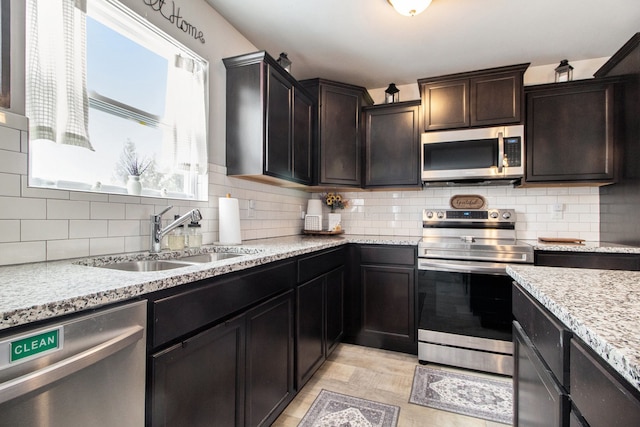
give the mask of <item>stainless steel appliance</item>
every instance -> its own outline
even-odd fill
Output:
[[[422,180],[427,183],[434,182],[462,182],[466,183],[470,181],[481,182],[514,182],[524,176],[524,126],[520,125],[447,131],[429,132],[422,134]]]
[[[421,362],[430,362],[507,375],[512,375],[513,368],[511,324],[512,320],[511,301],[511,280],[506,273],[506,265],[510,263],[533,263],[533,250],[531,246],[516,240],[516,213],[511,209],[469,210],[441,210],[425,209],[423,213],[423,238],[418,246],[418,357]]]
[[[143,426],[145,421],[145,356],[146,300],[67,318],[60,322],[51,323],[8,336],[0,336],[0,426],[46,426],[50,427],[91,426]]]

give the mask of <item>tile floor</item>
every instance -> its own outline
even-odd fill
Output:
[[[340,344],[328,359],[303,388],[292,402],[274,423],[273,427],[297,427],[322,388],[340,393],[399,406],[400,412],[398,427],[506,427],[501,424],[408,403],[410,396],[415,367],[418,363],[416,356],[347,344]]]

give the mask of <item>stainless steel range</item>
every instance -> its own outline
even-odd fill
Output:
[[[512,209],[464,210],[444,210],[424,209],[423,214],[423,238],[418,247],[418,358],[421,363],[430,362],[507,375],[512,375],[513,367],[511,325],[512,320],[511,303],[511,279],[506,273],[506,265],[510,263],[533,263],[533,251],[532,246],[516,241],[516,212]]]

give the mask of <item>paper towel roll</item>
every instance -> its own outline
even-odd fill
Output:
[[[239,209],[238,199],[226,197],[224,198],[219,198],[219,243],[224,244],[241,244],[241,235]]]

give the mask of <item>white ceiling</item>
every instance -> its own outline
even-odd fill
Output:
[[[281,52],[287,52],[292,62],[292,75],[298,79],[319,77],[363,86],[370,89],[385,87],[391,82],[401,85],[415,83],[417,79],[452,73],[530,62],[532,66],[558,63],[564,57],[572,61],[611,56],[640,29],[640,0],[434,0],[426,11],[416,17],[406,17],[399,14],[384,0],[205,0],[260,50],[265,50],[275,57]]]

